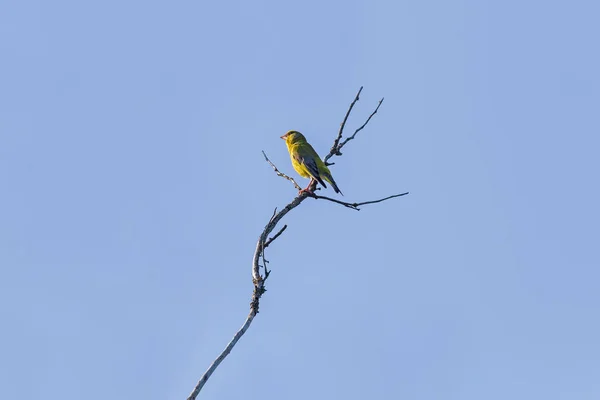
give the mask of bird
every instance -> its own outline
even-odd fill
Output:
[[[281,136],[286,142],[287,148],[291,159],[292,165],[298,174],[303,177],[312,179],[307,188],[300,190],[304,192],[312,193],[309,189],[313,178],[325,188],[327,187],[324,181],[330,183],[336,193],[343,194],[338,187],[328,168],[311,145],[307,141],[304,135],[297,131],[292,130]]]

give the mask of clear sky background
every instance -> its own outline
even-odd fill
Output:
[[[362,84],[366,88],[348,124],[349,132],[359,126],[384,96],[380,111],[331,169],[347,201],[363,201],[409,190],[411,195],[354,211],[327,202],[308,200],[286,217],[287,231],[267,252],[273,271],[255,323],[204,388],[202,399],[578,399],[600,399],[600,188],[600,56],[598,50],[600,5],[593,1],[381,1],[284,2],[4,0],[0,6],[0,399],[184,399],[247,316],[252,288],[250,270],[255,242],[275,207],[284,207],[296,194],[294,187],[274,174],[261,155],[263,149],[284,173],[294,174],[281,135],[292,128],[303,132],[320,154],[327,154],[347,107]]]

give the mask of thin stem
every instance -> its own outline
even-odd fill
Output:
[[[359,99],[359,97],[363,89],[363,86],[361,86],[354,99],[350,105],[340,126],[338,134],[330,150],[329,154],[325,157],[324,162],[327,164],[328,159],[338,152],[338,145],[342,137],[344,128],[346,123],[353,108],[356,103]]]
[[[375,200],[356,203],[351,203],[342,201],[325,196],[316,195],[315,193],[310,196],[316,199],[321,199],[330,201],[358,211],[360,210],[359,206],[377,203],[385,201],[390,199],[407,195],[410,192],[404,192],[406,193],[397,194],[386,197],[381,199]]]
[[[286,179],[293,183],[293,184],[297,190],[302,190],[302,188],[297,183],[294,179],[283,173],[279,171],[277,167],[269,159],[264,151],[262,151],[263,154],[266,160],[271,166],[274,170],[277,175]]]
[[[384,100],[384,98],[382,98],[378,103],[377,107],[375,109],[370,115],[367,119],[364,124],[357,129],[355,131],[351,136],[347,138],[341,143],[338,145],[336,155],[341,156],[342,154],[340,151],[349,141],[354,139],[357,133],[363,129],[377,112],[381,105]]]

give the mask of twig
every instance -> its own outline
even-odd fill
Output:
[[[277,175],[286,179],[293,183],[296,189],[298,190],[302,190],[302,189],[297,183],[294,179],[283,173],[279,171],[277,167],[269,159],[264,151],[262,151],[263,154],[266,160],[271,166],[274,170]]]
[[[325,157],[324,162],[327,166],[327,160],[334,154],[336,154],[339,152],[338,145],[342,137],[343,131],[348,118],[354,106],[359,99],[359,97],[363,89],[363,86],[361,86],[354,99],[350,105],[340,126],[338,134],[330,150],[329,154]]]
[[[397,194],[386,197],[378,200],[368,201],[356,203],[351,203],[345,202],[325,196],[315,195],[317,194],[312,194],[310,197],[317,199],[322,199],[330,201],[358,211],[360,210],[359,206],[377,203],[382,202],[389,199],[403,196],[409,194],[409,192],[404,192],[406,193]]]
[[[378,111],[385,98],[382,98],[375,109],[367,119],[363,125],[356,129],[354,133],[349,137],[340,143],[345,125],[349,115],[353,108],[355,104],[359,99],[359,96],[362,91],[363,87],[361,87],[358,92],[354,100],[351,104],[347,112],[341,125],[337,136],[329,152],[323,161],[327,166],[335,164],[327,161],[334,155],[341,156],[342,154],[340,150],[351,140],[353,140],[358,132],[365,128],[371,119]]]
[[[357,133],[363,129],[377,112],[381,105],[384,100],[384,98],[382,98],[375,109],[367,119],[364,124],[357,129],[355,131],[352,135],[347,138],[337,147],[337,151],[334,155],[341,156],[342,154],[340,151],[349,141],[354,139]]]
[[[263,247],[266,248],[276,239],[287,229],[287,225],[284,225],[274,236],[270,238],[265,242]]]

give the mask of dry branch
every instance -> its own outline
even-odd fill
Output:
[[[300,190],[302,189],[297,183],[294,179],[283,173],[279,171],[277,167],[269,159],[264,151],[262,151],[263,155],[268,163],[269,163],[274,170],[277,175],[286,179],[293,183],[296,188],[296,189]]]
[[[310,196],[316,199],[321,199],[330,201],[358,211],[360,210],[359,206],[377,203],[382,202],[389,199],[403,196],[409,194],[409,192],[404,192],[404,193],[392,195],[381,199],[375,200],[356,203],[351,203],[342,201],[335,199],[329,197],[313,194]]]
[[[286,230],[287,225],[283,226],[276,234],[269,238],[269,236],[283,217],[293,209],[300,205],[304,200],[310,197],[336,203],[355,210],[360,210],[358,206],[382,202],[392,198],[404,196],[409,192],[392,195],[381,199],[355,203],[345,202],[328,197],[315,194],[315,190],[318,190],[316,180],[312,179],[309,185],[308,191],[303,191],[294,179],[279,171],[263,151],[263,155],[276,174],[291,182],[301,192],[278,213],[276,208],[272,216],[260,235],[256,245],[252,263],[252,279],[254,287],[250,307],[250,311],[244,323],[221,353],[213,362],[197,383],[187,400],[195,400],[206,382],[248,329],[259,310],[260,297],[266,292],[265,282],[270,273],[267,267],[268,262],[265,257],[265,249]],[[343,133],[346,123],[354,106],[358,101],[363,88],[361,87],[349,107],[341,124],[340,129],[328,154],[324,159],[325,165],[334,165],[327,161],[333,156],[341,156],[342,154],[340,150],[360,132],[377,112],[383,101],[383,97],[375,109],[367,119],[353,134],[342,141]],[[260,265],[261,258],[263,263],[264,274],[261,276]]]

